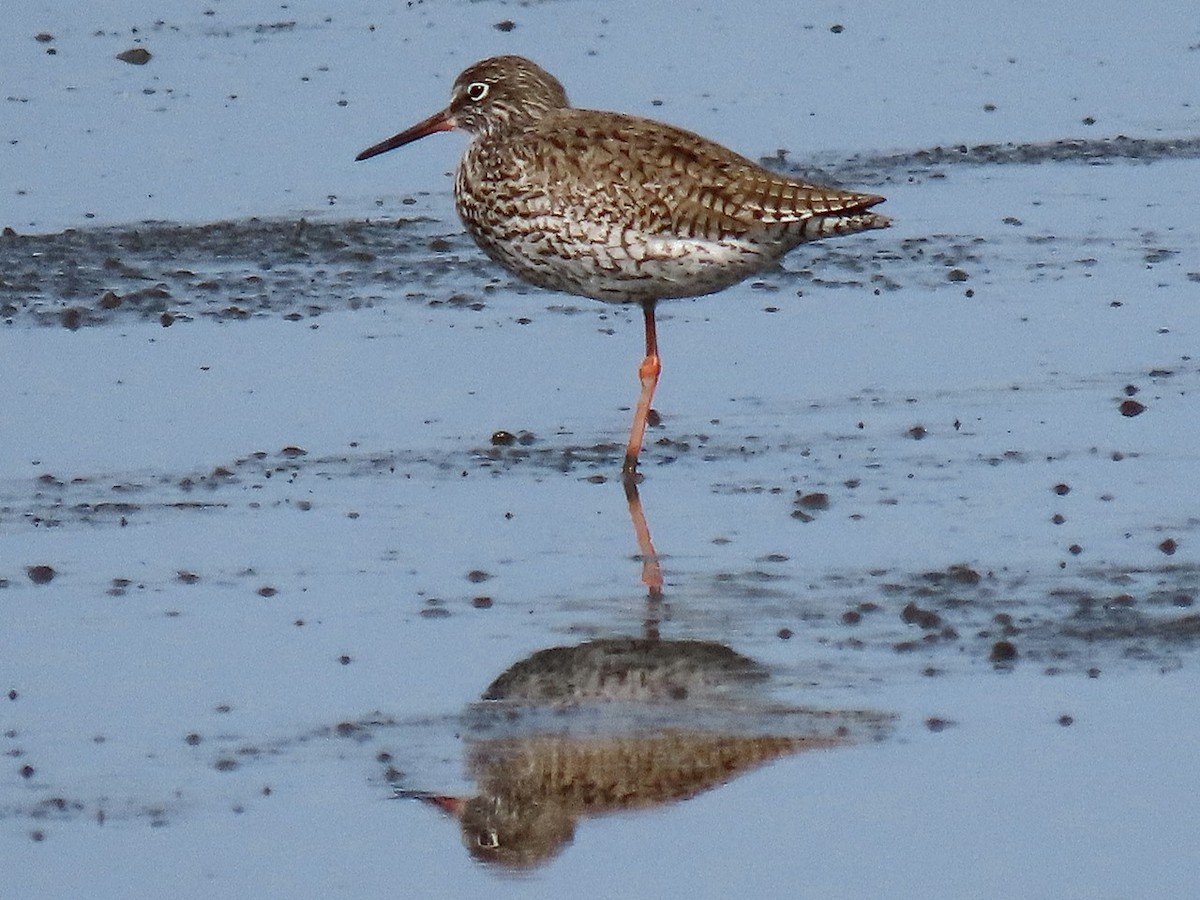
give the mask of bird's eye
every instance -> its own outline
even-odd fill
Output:
[[[476,102],[480,101],[486,97],[490,89],[489,84],[482,82],[474,82],[468,85],[466,93],[469,99]]]

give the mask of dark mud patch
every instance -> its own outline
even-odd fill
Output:
[[[445,234],[435,223],[417,218],[375,223],[249,220],[201,225],[156,223],[25,236],[6,231],[0,242],[0,317],[10,324],[23,321],[72,329],[135,320],[166,326],[199,317],[233,322],[267,314],[302,321],[332,310],[374,305],[386,296],[469,307],[477,301],[443,289],[445,278],[470,276],[480,290],[493,281],[495,272],[461,232]]]
[[[390,221],[246,220],[192,226],[160,222],[24,236],[6,228],[0,238],[0,319],[8,324],[30,323],[74,329],[133,321],[166,326],[197,318],[235,321],[270,315],[301,322],[334,311],[402,302],[477,312],[489,306],[489,295],[500,288],[531,292],[485,258],[456,223],[402,217]],[[904,287],[974,292],[979,286],[1020,278],[1090,277],[1097,263],[1112,259],[1137,265],[1179,266],[1184,247],[1166,246],[1152,228],[1080,237],[1023,232],[1017,219],[1007,218],[1007,227],[987,236],[943,234],[902,237],[898,231],[857,237],[852,243],[822,242],[792,253],[785,264],[752,281],[749,287],[763,292],[850,289],[881,293]],[[1065,139],[1046,143],[938,147],[836,161],[824,170],[788,166],[785,156],[767,162],[802,178],[867,186],[942,176],[948,166],[1147,163],[1200,157],[1200,138],[1142,139],[1118,137],[1100,140]],[[557,294],[537,291],[543,310],[570,313],[605,310],[600,303],[563,304]],[[1194,281],[1200,274],[1180,271],[1180,277]]]
[[[1200,568],[1197,564],[1145,566],[1103,565],[1067,572],[1014,570],[971,563],[954,563],[942,569],[912,572],[889,569],[828,574],[819,582],[798,587],[794,574],[764,573],[761,569],[716,574],[700,594],[726,606],[734,600],[756,607],[761,618],[759,630],[785,627],[836,650],[893,655],[927,675],[982,666],[1033,666],[1050,676],[1061,672],[1098,674],[1106,669],[1148,664],[1163,671],[1177,668],[1200,648],[1200,616],[1195,603],[1200,594]]]
[[[17,818],[28,823],[28,839],[39,844],[48,838],[51,826],[77,822],[91,822],[99,826],[119,822],[141,822],[153,828],[164,827],[180,816],[179,797],[173,797],[162,803],[148,802],[132,799],[121,800],[105,797],[93,799],[54,794],[31,802],[0,806],[0,821]]]
[[[262,767],[310,751],[338,760],[358,760],[365,745],[376,757],[392,757],[372,744],[381,729],[395,730],[400,723],[390,717],[376,713],[355,719],[348,719],[291,735],[257,739],[220,730],[219,734],[196,730],[182,736],[179,747],[146,747],[146,758],[160,761],[170,757],[208,771],[210,778],[190,777],[188,787],[165,791],[138,785],[145,780],[137,765],[129,765],[107,792],[68,790],[54,784],[51,772],[34,772],[22,786],[23,800],[14,792],[0,807],[0,820],[19,820],[27,823],[29,839],[38,842],[52,838],[54,826],[77,823],[101,826],[112,823],[143,824],[153,828],[169,827],[201,809],[212,807],[220,797],[228,814],[241,815],[255,802],[270,798],[275,790],[262,776]],[[9,757],[22,755],[19,732],[9,732]],[[228,712],[228,708],[217,708],[218,715]]]
[[[1200,159],[1200,137],[1186,136],[1171,138],[1139,138],[1117,135],[1101,138],[1065,138],[1042,142],[1015,142],[941,145],[886,154],[859,154],[847,160],[833,160],[819,168],[790,164],[786,151],[760,160],[763,164],[797,177],[818,181],[840,181],[876,186],[894,182],[942,176],[945,168],[954,166],[987,167],[1052,164],[1108,165],[1123,162],[1151,163],[1165,160]]]
[[[526,294],[535,290],[512,280],[481,253],[458,224],[419,219],[343,222],[251,219],[202,225],[149,222],[134,226],[69,230],[55,234],[20,235],[7,229],[0,239],[0,320],[9,325],[24,323],[75,329],[138,321],[166,327],[198,318],[232,322],[267,316],[305,322],[326,313],[400,303],[478,313],[489,306],[490,295],[501,287]],[[778,274],[800,286],[887,289],[899,284],[882,274],[890,253],[873,260],[860,245],[855,253],[823,245],[811,269]],[[542,309],[563,314],[602,313],[609,307],[587,301],[563,304],[559,294],[537,291]]]
[[[1170,668],[1200,647],[1200,566],[1178,554],[1192,542],[1200,519],[1147,524],[1137,516],[1116,527],[1126,535],[1117,562],[1089,562],[1056,527],[1022,570],[989,558],[984,549],[974,561],[950,561],[942,568],[915,572],[884,568],[808,571],[806,544],[812,529],[840,528],[897,503],[921,505],[927,485],[939,483],[941,462],[905,461],[899,468],[920,475],[877,497],[860,479],[845,479],[844,461],[830,462],[829,482],[821,482],[822,458],[812,457],[809,488],[796,489],[793,482],[717,483],[709,488],[716,495],[759,495],[776,516],[780,545],[795,551],[763,554],[745,568],[675,567],[666,546],[667,599],[695,628],[719,627],[719,632],[801,636],[797,648],[814,640],[831,648],[911,659],[922,669],[995,663],[1077,671],[1135,661]],[[253,520],[255,528],[269,528],[278,513],[358,518],[359,512],[341,500],[348,478],[400,483],[412,478],[541,477],[548,473],[568,473],[603,490],[615,489],[623,446],[543,447],[485,446],[453,454],[359,451],[319,456],[293,445],[274,452],[258,451],[200,470],[180,473],[57,475],[9,485],[0,501],[0,515],[33,528],[158,528],[166,517],[189,515]],[[172,593],[172,615],[185,614],[189,600],[177,587],[215,579],[226,587],[268,598],[288,585],[268,584],[252,569],[232,573],[164,565],[157,575],[151,568],[132,582],[121,572],[103,572],[106,593],[136,589]],[[22,576],[26,566],[56,566],[59,560],[13,560],[18,569],[0,572],[11,590],[42,590]],[[630,595],[625,590],[611,598],[569,598],[568,607],[585,610],[588,621],[610,601],[627,610]],[[1047,478],[1047,509],[1064,496],[1076,497],[1070,484]],[[652,468],[643,501],[652,532],[657,522]],[[493,567],[485,562],[465,575],[471,586],[488,579]],[[740,454],[745,448],[703,446],[700,453]],[[889,479],[871,470],[862,476],[885,485]],[[1032,528],[1044,520],[1040,508],[1029,513]],[[992,462],[981,457],[963,464],[990,467]],[[762,453],[785,452],[764,442]]]
[[[21,821],[33,842],[52,840],[55,825],[120,823],[166,827],[189,815],[244,815],[271,801],[283,767],[340,768],[348,785],[366,780],[373,792],[427,800],[434,785],[447,800],[454,793],[496,790],[496,762],[516,754],[519,761],[542,760],[546,774],[563,773],[562,761],[575,762],[570,778],[552,778],[544,784],[522,778],[519,791],[542,801],[578,799],[575,786],[609,786],[605,811],[648,809],[721,787],[745,772],[787,755],[887,740],[897,724],[892,715],[871,710],[800,707],[778,700],[771,692],[766,668],[722,645],[693,641],[617,639],[541,650],[502,673],[481,673],[481,684],[494,677],[479,701],[467,703],[456,715],[401,718],[378,710],[284,733],[249,733],[199,726],[180,734],[172,746],[146,747],[146,757],[160,767],[165,759],[193,773],[162,802],[138,798],[157,793],[134,765],[121,778],[122,800],[95,789],[64,791],[49,778],[31,776],[9,803],[0,804],[0,819]],[[583,688],[602,686],[601,696],[572,695],[566,704],[556,692],[528,691],[531,672],[552,678],[557,690],[560,676]],[[721,763],[702,774],[697,759],[704,750]],[[600,801],[588,798],[577,812],[583,816]],[[518,695],[493,698],[499,684]],[[224,704],[202,715],[223,715],[231,709]],[[637,791],[614,789],[640,781],[645,787]],[[657,792],[651,780],[676,786]],[[5,735],[19,747],[18,733]],[[617,696],[607,689],[619,681]]]
[[[307,323],[326,313],[397,304],[478,313],[492,306],[492,294],[501,289],[536,296],[537,308],[550,313],[607,315],[611,307],[583,300],[564,304],[560,295],[523,286],[495,267],[454,224],[402,219],[392,222],[250,221],[193,226],[149,222],[139,226],[0,237],[0,321],[9,326],[25,324],[76,329],[135,322],[168,327],[198,319],[234,322],[269,316]],[[1073,274],[1088,276],[1098,254],[1119,253],[1140,264],[1151,254],[1178,253],[1148,234],[1140,243],[1136,237],[1071,239],[1013,233],[990,238],[945,234],[903,239],[865,236],[848,246],[832,242],[808,246],[750,283],[751,290],[800,294],[829,290],[869,291],[877,295],[907,287],[962,290],[958,282],[971,278],[971,290],[997,281],[994,273],[1017,271],[1035,279]],[[1030,241],[1036,241],[1038,260],[1030,264]]]
[[[523,430],[521,440],[462,445],[460,449],[371,450],[354,447],[343,453],[316,455],[294,445],[271,451],[258,450],[206,467],[177,472],[150,471],[138,472],[45,473],[35,478],[0,484],[0,519],[38,529],[86,526],[129,526],[152,523],[168,514],[215,514],[247,507],[265,510],[288,508],[307,513],[320,505],[310,494],[315,485],[335,485],[346,478],[511,477],[523,475],[569,474],[595,484],[619,481],[625,446],[624,442],[601,441],[589,444],[573,442],[570,434],[558,433],[548,439]],[[748,460],[776,454],[809,456],[809,444],[787,438],[771,440],[751,436],[729,444],[707,433],[671,433],[662,425],[649,430],[640,468],[645,474],[689,460]],[[794,508],[806,522],[830,508],[830,493],[809,490],[795,495]],[[784,487],[721,485],[712,487],[713,493],[789,493]],[[865,441],[865,437],[849,425],[843,443]]]

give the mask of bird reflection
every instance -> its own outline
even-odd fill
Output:
[[[785,756],[877,738],[886,730],[888,718],[877,713],[805,709],[777,704],[766,693],[770,674],[761,664],[719,643],[704,641],[616,637],[538,651],[498,676],[466,714],[467,775],[478,786],[474,796],[459,797],[422,791],[397,790],[396,796],[422,800],[457,818],[466,847],[476,860],[507,869],[527,870],[547,863],[572,842],[579,821],[613,812],[655,809],[712,790],[755,768]]]
[[[639,494],[636,473],[622,479],[647,593],[642,637],[600,639],[537,651],[500,674],[461,718],[466,773],[476,790],[463,796],[397,786],[395,796],[422,801],[456,818],[470,856],[479,862],[507,870],[529,870],[548,863],[572,843],[580,822],[614,812],[648,811],[697,796],[782,757],[883,738],[890,727],[890,716],[874,712],[810,709],[780,703],[772,698],[769,669],[717,641],[662,639],[664,576]]]

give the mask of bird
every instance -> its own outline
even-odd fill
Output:
[[[645,329],[645,355],[637,373],[641,386],[622,468],[623,479],[636,485],[638,462],[662,366],[657,344],[656,303],[665,299],[696,297],[719,292],[769,267],[802,242],[890,226],[890,219],[872,210],[885,197],[813,184],[775,173],[704,137],[671,124],[627,114],[572,107],[562,84],[539,65],[521,56],[505,55],[479,60],[457,75],[448,107],[357,154],[356,161],[366,160],[433,134],[458,129],[471,136],[455,172],[455,209],[475,243],[501,267],[535,286],[612,303],[641,305]]]

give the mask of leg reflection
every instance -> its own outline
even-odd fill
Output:
[[[650,617],[656,626],[658,617],[658,603],[663,597],[663,577],[658,555],[654,547],[641,503],[635,477],[627,477],[623,479],[626,498],[635,532],[642,564],[642,581],[648,589],[648,597],[651,602]]]

